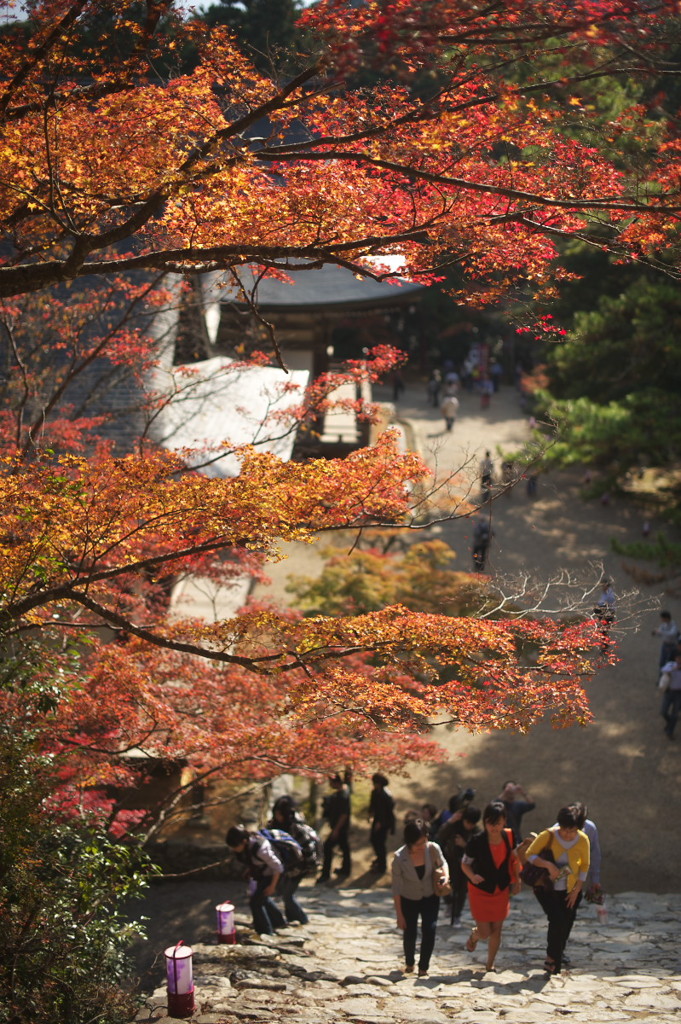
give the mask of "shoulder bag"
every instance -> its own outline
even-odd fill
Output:
[[[440,863],[435,863],[433,869],[433,886],[434,894],[439,897],[445,897],[452,895],[452,888],[450,883],[444,870],[444,865]]]
[[[547,868],[536,866],[534,863],[527,861],[520,872],[520,879],[527,885],[535,889],[542,889],[549,890],[554,887]],[[543,850],[539,852],[538,856],[548,861],[555,862],[550,842]]]

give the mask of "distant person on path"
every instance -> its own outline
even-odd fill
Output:
[[[600,625],[599,631],[602,637],[601,653],[606,654],[610,644],[610,627],[615,620],[616,610],[616,597],[611,580],[606,578],[601,581],[601,591],[593,611],[594,616]]]
[[[393,399],[396,403],[400,398],[405,389],[404,381],[400,372],[395,370],[392,375],[391,380],[393,392]]]
[[[386,847],[388,835],[394,834],[395,826],[394,800],[388,789],[388,779],[380,773],[375,773],[372,777],[373,788],[370,799],[369,814],[371,821],[371,830],[370,834],[371,844],[375,854],[375,859],[371,865],[371,870],[381,874],[385,873],[387,866],[387,860]]]
[[[446,430],[451,433],[458,413],[460,404],[458,399],[453,395],[445,395],[441,403],[440,409],[445,422]]]
[[[351,812],[350,787],[344,782],[338,773],[328,779],[333,792],[323,798],[323,816],[327,821],[331,830],[324,843],[322,871],[316,883],[322,883],[330,880],[332,862],[335,849],[338,847],[342,855],[341,867],[335,870],[335,874],[342,878],[350,876],[351,870],[351,857],[349,845],[349,832]]]
[[[486,563],[489,546],[493,535],[488,518],[481,518],[474,521],[473,534],[473,545],[472,549],[473,567],[475,572],[484,572]]]
[[[468,894],[471,913],[476,923],[466,943],[467,951],[474,952],[479,940],[488,941],[486,969],[489,973],[495,970],[495,959],[500,946],[503,923],[510,911],[510,894],[520,892],[519,865],[514,849],[513,834],[506,826],[506,812],[502,801],[492,801],[484,810],[482,819],[484,831],[469,840],[462,859],[462,870],[468,880]]]
[[[491,487],[493,478],[494,466],[491,456],[491,453],[488,449],[480,463],[480,468],[481,486],[483,490],[487,489]]]
[[[673,740],[676,726],[681,709],[681,649],[677,649],[676,656],[662,667],[662,673],[667,674],[669,681],[667,687],[663,691],[662,702],[660,712],[665,721],[664,731],[669,740]]]
[[[486,451],[485,455],[481,461],[480,466],[481,499],[483,503],[489,500],[491,496],[491,490],[493,481],[494,467],[490,451]]]
[[[504,805],[506,813],[507,824],[513,833],[515,847],[522,842],[522,818],[524,814],[535,809],[536,805],[529,797],[522,785],[512,780],[503,783],[501,792],[497,799],[501,801]]]
[[[433,407],[437,407],[439,403],[440,392],[442,382],[440,372],[434,369],[427,383],[427,394],[429,402]]]
[[[516,481],[516,472],[514,464],[512,461],[504,461],[501,466],[501,481],[507,495],[510,495],[512,488]]]
[[[468,878],[462,871],[461,863],[464,852],[469,840],[483,832],[480,825],[481,811],[472,805],[468,805],[460,812],[461,816],[455,815],[442,825],[436,835],[436,841],[442,850],[448,865],[452,889],[450,923],[454,928],[461,927],[461,916],[466,902]]]
[[[434,818],[431,824],[431,827],[436,834],[444,824],[450,821],[460,819],[464,809],[475,796],[475,790],[469,787],[464,790],[458,789],[448,799],[446,808],[443,808]]]
[[[588,837],[578,826],[580,816],[573,805],[561,808],[557,816],[557,824],[539,833],[527,850],[527,860],[539,867],[546,868],[553,883],[552,889],[535,888],[534,893],[548,920],[546,958],[543,966],[549,974],[557,974],[561,971],[565,946],[576,916],[576,912],[582,897],[582,890],[590,868],[590,846]]]
[[[679,644],[679,630],[669,611],[664,610],[660,612],[660,623],[657,628],[653,629],[652,635],[660,637],[662,642],[660,651],[659,664],[660,671],[663,665],[675,658],[676,650]]]
[[[284,872],[283,864],[274,851],[269,841],[264,836],[248,831],[244,825],[238,825],[229,829],[226,836],[226,843],[238,861],[246,867],[249,881],[249,902],[253,920],[253,928],[259,934],[275,934],[275,929],[287,928],[287,922],[272,898],[275,892],[280,878]]]
[[[419,952],[418,977],[427,977],[435,940],[440,901],[433,885],[437,879],[448,880],[448,871],[446,862],[439,846],[428,840],[428,826],[422,819],[416,819],[407,823],[404,828],[404,845],[396,852],[392,864],[392,887],[398,927],[403,931],[403,945],[405,960],[405,973],[413,973],[415,966],[417,931],[419,916],[421,920],[421,943]]]
[[[429,839],[433,837],[433,834],[437,827],[438,808],[433,804],[429,803],[424,803],[421,807],[417,815],[426,825]]]
[[[491,398],[494,392],[494,383],[487,377],[483,377],[479,385],[481,400],[481,408],[486,409],[489,407]]]
[[[614,614],[616,609],[616,596],[613,587],[613,582],[605,577],[601,582],[601,590],[597,602],[598,607],[609,610]]]

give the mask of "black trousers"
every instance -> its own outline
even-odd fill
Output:
[[[347,827],[342,829],[335,840],[331,835],[325,840],[323,850],[323,858],[322,877],[329,877],[330,874],[334,851],[338,847],[342,855],[341,871],[348,876],[351,872],[351,859],[349,843],[349,830]]]
[[[371,828],[370,839],[372,847],[376,856],[376,863],[377,869],[385,871],[387,863],[387,856],[386,847],[388,835],[388,826],[379,821],[373,821]]]
[[[403,944],[406,966],[414,966],[417,937],[418,921],[421,917],[421,941],[418,966],[420,971],[428,971],[431,957],[434,948],[440,901],[438,897],[434,895],[416,900],[412,900],[402,897],[401,902],[402,912],[406,922],[406,927],[403,934]]]
[[[450,869],[450,879],[452,887],[452,894],[450,924],[461,917],[467,898],[467,886],[468,880],[461,868],[461,860],[455,861],[448,861]]]
[[[567,891],[546,890],[534,889],[535,895],[548,919],[547,942],[546,956],[555,962],[557,972],[561,969],[565,947],[576,916],[576,912],[582,897],[581,892],[572,908],[567,906]]]
[[[253,929],[260,934],[274,934],[275,929],[284,928],[287,923],[281,912],[270,896],[265,896],[264,891],[271,883],[271,877],[265,877],[258,880],[256,889],[250,896],[249,902],[253,918]]]

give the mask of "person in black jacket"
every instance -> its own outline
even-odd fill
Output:
[[[375,773],[372,777],[373,787],[369,807],[369,815],[371,822],[370,840],[375,854],[375,859],[371,865],[371,870],[383,874],[387,868],[387,858],[386,847],[388,835],[394,833],[395,829],[394,799],[387,788],[388,784],[388,779],[380,773]]]
[[[349,832],[351,811],[350,784],[344,783],[340,775],[330,776],[329,782],[333,792],[323,799],[323,815],[330,825],[331,830],[324,843],[323,862],[322,872],[317,879],[317,883],[322,883],[330,880],[331,866],[336,846],[340,849],[342,856],[341,867],[334,872],[343,879],[351,874],[351,857],[349,843]]]
[[[462,861],[462,870],[468,879],[468,894],[471,913],[476,923],[466,943],[469,953],[474,951],[480,939],[488,942],[486,971],[495,971],[495,958],[500,945],[503,923],[509,912],[511,890],[515,893],[520,891],[519,864],[515,853],[512,830],[506,827],[506,811],[502,801],[492,801],[483,811],[483,832],[469,840]]]
[[[468,842],[477,835],[483,833],[480,826],[481,810],[468,804],[463,810],[459,810],[441,826],[436,835],[435,840],[441,848],[448,864],[452,889],[450,923],[454,927],[461,927],[460,919],[466,901],[468,880],[461,867],[462,858]]]

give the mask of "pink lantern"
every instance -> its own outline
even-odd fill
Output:
[[[165,949],[167,979],[168,1013],[170,1017],[183,1018],[191,1016],[194,1010],[194,994],[192,956],[192,949],[181,941],[175,946],[171,946]]]
[[[217,926],[217,937],[219,943],[235,944],[237,940],[234,918],[235,907],[230,901],[226,901],[216,906]]]

